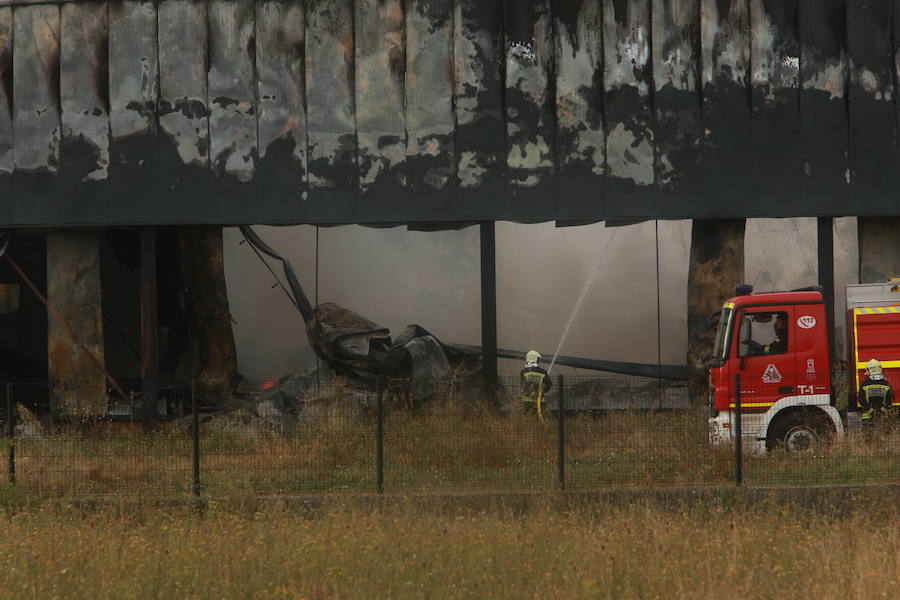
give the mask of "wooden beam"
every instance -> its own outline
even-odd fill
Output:
[[[693,221],[688,280],[688,350],[687,361],[689,372],[689,390],[691,401],[699,403],[706,400],[708,393],[708,382],[705,362],[711,358],[717,328],[708,325],[710,316],[722,307],[723,302],[732,296],[734,286],[744,282],[744,241],[745,219],[709,219]]]
[[[52,408],[64,415],[82,418],[102,415],[107,413],[107,397],[103,365],[104,359],[99,248],[99,233],[92,231],[73,231],[55,230],[47,233],[47,301],[56,311],[60,319],[48,318],[48,377]],[[76,335],[80,343],[73,342],[72,333]]]

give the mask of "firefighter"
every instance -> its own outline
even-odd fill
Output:
[[[888,415],[894,401],[894,396],[891,384],[884,376],[882,367],[879,361],[873,358],[866,365],[867,377],[860,385],[858,397],[860,406],[864,409],[862,417],[863,422],[871,424]]]
[[[785,313],[775,313],[774,327],[775,339],[771,342],[767,344],[761,344],[753,340],[749,340],[748,344],[752,355],[769,355],[782,354],[787,352],[787,321]]]
[[[520,371],[520,376],[523,392],[523,402],[526,413],[532,413],[538,410],[538,404],[544,401],[552,385],[550,378],[546,370],[538,365],[542,357],[537,351],[531,350],[526,355],[525,367]]]

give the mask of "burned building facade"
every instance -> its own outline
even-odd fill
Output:
[[[740,257],[708,245],[739,249],[745,217],[859,215],[864,264],[898,259],[888,247],[898,230],[897,77],[897,3],[889,0],[116,0],[86,2],[0,1],[0,227],[15,231],[8,250],[97,358],[120,376],[150,377],[161,366],[176,378],[191,377],[226,392],[234,375],[234,356],[221,265],[221,226],[243,224],[423,223],[436,227],[501,220],[579,222],[680,218],[705,219],[708,235],[694,254],[692,283],[698,314],[720,290],[697,284],[711,277],[729,286],[742,280]],[[64,335],[24,288],[4,349],[10,376],[71,380],[86,370],[80,356],[54,343]],[[25,285],[5,262],[0,284]],[[692,351],[699,356],[706,335],[692,330]]]

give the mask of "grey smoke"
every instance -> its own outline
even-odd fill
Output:
[[[597,273],[560,352],[564,354],[599,359],[654,363],[658,360],[655,222],[609,228],[603,224],[558,228],[553,224],[497,223],[498,335],[502,347],[553,353],[585,283],[595,268]],[[402,227],[381,229],[352,226],[319,229],[318,291],[316,287],[316,228],[311,226],[255,228],[268,244],[290,259],[311,301],[338,303],[396,332],[409,323],[418,323],[445,341],[480,345],[479,228],[442,232],[412,232]],[[274,377],[316,365],[301,318],[268,272],[235,229],[225,229],[225,266],[241,372],[252,379]],[[816,219],[753,219],[747,223],[747,280],[761,292],[816,284]],[[659,221],[660,328],[662,363],[683,364],[686,350],[686,292],[690,234],[690,221]],[[856,279],[856,219],[837,219],[835,230],[836,289]],[[520,367],[512,361],[503,361],[502,372],[512,374]],[[837,315],[842,315],[842,293],[838,293]]]

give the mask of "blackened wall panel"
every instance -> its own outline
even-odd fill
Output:
[[[209,190],[213,180],[209,158],[209,123],[207,73],[207,2],[203,0],[169,0],[160,4],[158,11],[159,35],[159,107],[158,112],[160,151],[160,174],[159,191],[161,204],[185,215],[184,221],[206,217],[210,200]]]
[[[653,115],[651,99],[652,73],[650,58],[650,0],[604,0],[604,5],[605,113],[607,129],[606,157],[608,168],[606,191],[606,215],[613,218],[624,217],[654,216],[655,212]]]
[[[10,86],[12,82],[13,19],[12,8],[0,8],[0,223],[8,223],[12,221],[14,200],[13,191],[13,173],[15,169],[14,140],[13,134],[12,90]]]
[[[362,198],[359,208],[360,218],[377,218],[379,214],[398,208],[397,204],[405,195],[406,174],[404,168],[407,146],[404,105],[405,99],[406,55],[403,2],[399,0],[355,0],[355,92],[357,112],[358,165]]]
[[[506,65],[505,84],[508,178],[509,200],[521,219],[547,219],[554,217],[553,180],[554,171],[555,87],[552,76],[553,56],[552,16],[549,0],[505,0]]]
[[[752,213],[765,216],[777,216],[786,212],[798,213],[802,206],[801,183],[802,168],[800,147],[799,76],[800,45],[797,30],[797,0],[751,0],[751,75],[752,107],[751,127],[754,173],[767,173],[765,178],[757,178],[754,193]]]
[[[108,220],[108,194],[110,131],[108,107],[108,8],[106,2],[89,2],[61,6],[61,45],[64,51],[60,53],[60,95],[62,132],[60,155],[60,178],[66,189],[65,194],[59,197],[63,220],[72,223],[96,223]]]
[[[503,13],[503,0],[456,0],[454,22],[455,100],[456,119],[455,146],[457,157],[457,210],[475,219],[495,218],[504,213],[503,206],[495,200],[504,196],[506,185],[506,138],[503,101],[505,84],[502,74],[505,68]]]
[[[161,214],[158,165],[159,147],[157,136],[158,66],[157,9],[153,0],[127,0],[109,5],[109,117],[112,136],[109,173],[110,182],[109,201],[110,221],[117,223],[148,222],[152,223],[171,222],[179,217],[170,213],[166,220],[158,219]]]
[[[848,95],[850,132],[850,181],[851,199],[859,214],[868,215],[895,214],[898,208],[896,144],[893,93],[894,51],[892,42],[893,0],[871,0],[864,2],[847,2],[847,22],[850,75]]]
[[[215,177],[215,195],[211,207],[213,214],[234,214],[237,220],[244,221],[243,215],[255,213],[259,215],[254,176],[258,159],[255,56],[255,0],[233,0],[229,2],[216,2],[209,5],[208,11],[209,33],[209,61],[208,84],[210,135],[210,161]]]
[[[700,198],[705,198],[704,202],[698,203],[696,217],[744,216],[750,214],[754,193],[755,177],[752,170],[749,79],[751,38],[748,0],[701,0],[701,41],[703,85],[702,89],[703,107],[702,115],[704,132]]]
[[[31,224],[62,222],[63,215],[57,194],[59,190],[59,149],[61,134],[59,98],[59,57],[60,15],[59,6],[49,5],[17,7],[13,9],[14,21],[13,60],[14,68],[14,131],[16,172],[14,176],[15,195],[14,218],[18,223]]]
[[[556,157],[559,175],[557,179],[556,216],[558,220],[575,220],[588,219],[600,212],[604,212],[603,197],[605,167],[606,138],[603,114],[603,63],[602,10],[601,4],[593,0],[575,1],[557,0],[552,4],[555,21],[556,91]]]
[[[458,222],[484,219],[573,220],[899,213],[896,84],[900,72],[898,0],[524,0],[95,0],[8,8],[0,16],[0,95],[5,95],[7,120],[0,105],[0,220],[9,225],[136,223]]]
[[[399,204],[405,206],[412,219],[434,216],[453,218],[456,180],[456,164],[453,132],[455,125],[453,106],[453,4],[451,0],[408,0],[406,18],[406,78],[405,82],[407,143],[405,171],[406,184],[411,190]]]
[[[359,187],[354,97],[354,0],[307,0],[306,37],[306,81],[308,116],[308,153],[309,209],[322,222],[355,220]]]
[[[657,214],[665,216],[678,214],[678,206],[694,201],[697,195],[696,174],[700,163],[702,136],[702,109],[700,91],[700,0],[663,0],[653,3],[652,26],[652,42],[655,125],[654,139],[656,147],[655,176],[657,186],[661,191]]]
[[[847,66],[845,0],[800,0],[798,6],[798,20],[801,44],[801,89],[800,102],[802,158],[803,175],[802,179],[803,213],[810,215],[844,215],[849,206],[849,177],[848,138],[849,132],[846,93]]]
[[[290,0],[258,0],[256,12],[256,56],[258,112],[258,144],[259,160],[256,172],[257,206],[261,213],[261,222],[276,221],[286,215],[293,220],[307,219],[306,145],[307,125],[305,102],[305,16],[304,3]]]

